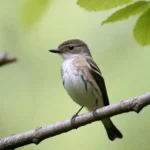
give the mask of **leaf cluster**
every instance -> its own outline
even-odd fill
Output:
[[[130,18],[128,17],[138,16],[138,18],[135,24],[133,31],[134,36],[137,42],[142,45],[150,45],[150,1],[138,1],[134,2],[133,0],[114,0],[116,1],[108,0],[78,0],[77,4],[81,7],[88,11],[102,11],[107,10],[121,6],[123,7],[121,8],[120,8],[109,16],[108,18],[101,23],[101,25],[103,25],[107,23],[110,23],[119,21],[124,20]]]

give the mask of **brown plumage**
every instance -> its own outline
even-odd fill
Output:
[[[52,52],[59,53],[64,59],[61,70],[63,83],[66,90],[70,96],[77,104],[81,105],[81,109],[73,116],[73,120],[75,117],[80,111],[83,107],[83,106],[87,108],[90,112],[91,111],[95,112],[95,109],[98,108],[109,105],[109,100],[108,96],[104,79],[100,70],[96,64],[93,60],[91,54],[87,45],[83,41],[76,39],[72,40],[70,40],[66,41],[59,45],[58,49],[56,50],[49,50]],[[111,141],[115,140],[117,138],[121,138],[123,137],[121,133],[115,126],[110,119],[111,118],[106,118],[102,120],[102,122],[106,130],[108,136]]]

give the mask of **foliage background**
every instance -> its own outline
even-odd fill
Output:
[[[0,131],[0,138],[8,136],[12,134],[24,132],[37,127],[46,125],[70,118],[80,107],[73,103],[63,88],[60,76],[60,67],[62,60],[59,56],[49,53],[48,49],[56,47],[62,42],[69,39],[78,38],[84,40],[89,46],[93,55],[94,59],[100,67],[105,78],[110,101],[110,103],[115,103],[144,93],[149,91],[150,84],[149,80],[150,72],[150,61],[149,59],[150,51],[148,46],[143,47],[138,44],[133,37],[132,33],[133,23],[136,19],[136,17],[128,19],[124,21],[106,25],[101,27],[100,23],[113,12],[112,11],[102,12],[88,12],[76,5],[76,0],[58,0],[44,1],[46,5],[41,6],[43,11],[35,23],[37,11],[27,12],[25,6],[28,2],[25,0],[20,1],[16,0],[6,0],[0,2],[0,50],[8,52],[18,57],[19,61],[15,64],[5,66],[0,69]],[[44,141],[37,146],[31,145],[20,148],[20,150],[40,150],[47,149],[60,150],[70,149],[74,150],[79,149],[96,150],[100,149],[109,150],[124,150],[128,149],[145,150],[150,148],[149,140],[150,138],[150,122],[148,118],[150,111],[148,106],[138,115],[134,113],[120,115],[112,118],[117,127],[121,130],[124,136],[123,140],[116,140],[114,143],[109,141],[102,125],[98,122],[52,138]],[[32,0],[32,3],[29,2],[33,8],[38,5],[38,1]]]

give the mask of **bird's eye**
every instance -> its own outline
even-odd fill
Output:
[[[69,46],[69,48],[68,46],[69,50],[73,50],[74,48],[74,46]]]

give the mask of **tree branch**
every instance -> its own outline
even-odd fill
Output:
[[[4,138],[0,140],[0,150],[4,150],[13,149],[26,145],[31,144],[31,143],[38,144],[45,139],[64,133],[68,132],[69,131],[93,122],[96,121],[100,120],[107,117],[110,117],[124,113],[131,112],[129,111],[134,111],[138,113],[146,106],[150,104],[150,92],[143,95],[127,100],[123,101],[119,103],[110,105],[97,110],[97,116],[96,118],[94,117],[92,112],[87,113],[76,117],[75,124],[76,125],[72,125],[70,120],[67,120],[63,121],[44,127],[39,127],[36,129],[26,132],[20,134],[14,135]]]
[[[8,57],[7,52],[2,52],[4,53],[0,53],[0,67],[7,64],[14,62],[17,60],[16,57]]]

